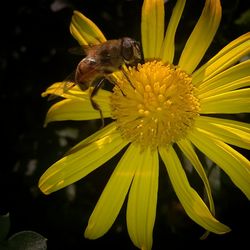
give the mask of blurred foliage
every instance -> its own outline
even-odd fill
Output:
[[[239,18],[235,20],[235,24],[243,26],[243,25],[247,27],[250,27],[250,9],[247,10],[241,14]]]

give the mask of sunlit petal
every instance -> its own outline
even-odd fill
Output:
[[[250,149],[250,125],[246,123],[240,122],[235,122],[231,120],[222,119],[204,116],[200,116],[196,121],[195,125],[196,127],[208,132],[207,136],[212,136],[225,142],[242,148],[249,149]]]
[[[148,250],[146,249],[151,249],[152,244],[153,228],[155,220],[157,198],[158,184],[158,155],[157,151],[152,151],[149,149],[143,152],[140,151],[140,147],[138,147],[137,152],[134,156],[135,165],[137,165],[137,169],[135,174],[129,194],[127,210],[127,223],[129,235],[133,242],[138,248]]]
[[[227,90],[227,91],[239,88],[241,88],[236,85],[235,87],[232,83],[236,82],[239,80],[244,79],[249,76],[250,60],[246,60],[221,72],[208,80],[202,82],[202,83],[197,84],[195,83],[193,78],[193,84],[198,86],[199,94],[200,95],[205,95],[207,92],[219,89],[220,92],[220,88],[224,87],[223,91]]]
[[[189,135],[190,140],[194,143],[196,147],[200,150],[219,166],[229,176],[236,186],[244,192],[246,196],[250,199],[250,162],[242,155],[231,147],[220,140],[218,140],[210,136],[202,129],[196,128],[191,131]]]
[[[199,19],[182,52],[178,65],[184,70],[188,73],[191,74],[195,69],[201,60],[212,41],[217,30],[221,19],[221,6],[219,0],[206,0],[205,6]]]
[[[54,104],[49,110],[47,114],[45,122],[45,126],[50,122],[56,121],[71,120],[85,120],[100,119],[100,112],[94,109],[89,99],[89,93],[88,98],[84,97],[84,99],[77,98],[73,99],[65,99],[61,101]],[[98,92],[98,94],[94,99],[100,107],[104,118],[111,117],[111,112],[109,98],[110,94],[111,93],[103,90]]]
[[[172,63],[174,58],[175,48],[175,36],[176,30],[178,26],[180,19],[182,15],[186,0],[178,0],[173,10],[172,15],[169,22],[166,32],[164,40],[162,47],[162,52],[160,56],[163,62],[165,62]]]
[[[212,194],[208,178],[207,177],[206,173],[194,149],[192,145],[189,140],[185,139],[183,139],[177,143],[180,148],[184,154],[188,159],[194,167],[197,172],[202,180],[203,181],[206,193],[206,197],[208,198],[210,211],[211,211],[212,215],[215,216],[215,209]],[[209,231],[206,231],[201,237],[201,239],[205,239],[209,234]]]
[[[250,52],[250,32],[247,33],[239,37],[230,43],[226,46],[218,53],[206,63],[196,71],[192,74],[193,82],[195,85],[199,86],[203,82],[209,79],[223,71],[228,68],[235,63],[244,56],[249,54]]]
[[[116,131],[116,126],[113,124],[110,128],[108,135],[104,129],[105,133],[102,138],[99,139],[90,143],[87,143],[78,150],[73,151],[55,163],[49,168],[46,171],[42,176],[39,181],[39,187],[43,193],[48,194],[56,191],[75,182],[84,177],[107,161],[119,152],[127,143],[121,138],[120,133]],[[98,133],[99,137],[101,132]]]
[[[81,91],[77,85],[75,85],[72,81],[72,85],[68,86],[68,83],[66,82],[57,82],[55,83],[54,83],[47,88],[45,92],[42,93],[42,97],[46,97],[49,96],[49,99],[53,99],[57,97],[60,97],[72,99],[81,99],[79,100],[85,99],[89,99],[89,93],[86,91]]]
[[[106,233],[110,228],[115,220],[123,204],[137,167],[136,155],[139,154],[137,147],[130,146],[125,153],[116,167],[99,199],[97,204],[89,220],[85,233],[86,238],[94,239],[99,237]]]
[[[207,92],[199,93],[198,95],[199,99],[203,99],[208,97],[224,93],[229,91],[238,89],[250,86],[250,76],[246,76],[246,77],[233,81],[228,82],[224,84],[219,87],[212,89],[205,91]]]
[[[211,190],[207,176],[205,171],[194,149],[192,145],[189,140],[185,139],[186,140],[181,140],[177,143],[180,148],[184,154],[188,159],[194,167],[197,172],[201,178],[204,184],[204,185],[209,202],[210,208],[210,210],[214,216],[215,212],[213,200]]]
[[[201,109],[200,113],[204,114],[221,113],[246,113],[250,112],[250,89],[241,89],[239,90],[231,91],[213,96],[205,98],[200,100],[200,105]]]
[[[95,143],[96,141],[100,140],[105,137],[108,136],[112,135],[112,134],[114,130],[115,123],[111,123],[104,127],[105,128],[100,129],[80,142],[69,150],[66,154],[67,155],[74,153],[86,147],[87,144]]]
[[[219,234],[223,234],[231,230],[226,226],[215,219],[203,201],[194,189],[190,185],[187,178],[184,170],[182,167],[177,155],[172,147],[169,147],[168,149],[160,147],[159,151],[162,159],[165,164],[168,174],[176,194],[189,217],[193,220],[198,224],[209,231]]]
[[[97,44],[107,41],[103,34],[97,26],[89,19],[81,13],[77,11],[74,11],[71,22],[70,27],[70,31],[74,38],[77,40],[80,45]]]
[[[160,56],[160,52],[162,45],[164,34],[164,1],[162,0],[144,0],[142,8],[141,34],[142,38],[142,44],[144,56],[145,59],[159,58]]]

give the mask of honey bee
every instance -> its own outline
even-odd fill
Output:
[[[123,38],[114,40],[108,40],[100,44],[82,47],[86,55],[78,64],[75,72],[74,79],[74,83],[79,86],[80,89],[84,91],[89,89],[90,85],[94,87],[90,94],[90,100],[92,107],[100,112],[101,119],[103,125],[103,116],[102,111],[100,107],[93,99],[93,98],[101,87],[105,78],[110,74],[121,69],[124,64],[128,66],[135,66],[141,61],[142,57],[141,53],[140,44],[136,41],[128,37]]]

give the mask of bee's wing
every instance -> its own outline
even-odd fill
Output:
[[[76,46],[78,47],[72,47],[68,49],[68,52],[71,54],[75,55],[79,55],[83,56],[87,55],[86,50],[85,51],[82,47]]]
[[[57,83],[55,86],[51,87],[50,91],[51,93],[49,95],[47,100],[50,101],[56,99],[60,97],[64,97],[64,95],[66,95],[70,89],[72,89],[76,84],[73,82],[59,82],[61,83]]]
[[[93,83],[93,80],[97,79],[99,75],[100,75],[98,71],[100,65],[96,63],[94,59],[90,58],[85,58],[82,60],[85,60],[87,66],[82,68],[83,73],[84,72],[81,76],[81,80],[77,83],[75,78],[76,72],[76,70],[74,71],[70,74],[61,82],[55,84],[50,87],[49,91],[45,91],[49,94],[48,101],[49,101],[53,100],[59,97],[63,97],[65,95],[70,94],[69,91],[76,85],[83,91],[87,90]]]
[[[49,92],[50,96],[49,94],[48,101],[49,101],[53,100],[68,93],[69,90],[73,88],[76,84],[74,81],[75,71],[74,71],[63,81],[51,86],[50,88],[51,88]]]
[[[71,54],[76,55],[80,55],[84,56],[88,55],[90,50],[92,50],[95,46],[99,46],[97,45],[82,45],[80,46],[72,47],[68,49],[68,52]]]

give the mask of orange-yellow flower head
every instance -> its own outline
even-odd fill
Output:
[[[206,0],[200,17],[189,37],[179,58],[176,58],[175,47],[175,34],[185,6],[186,0],[177,0],[166,30],[164,23],[164,0],[144,0],[142,8],[141,29],[141,40],[145,63],[118,71],[108,77],[114,85],[113,91],[100,90],[95,98],[103,113],[103,117],[114,119],[111,123],[78,144],[61,159],[52,165],[40,178],[39,187],[45,194],[49,194],[67,186],[81,179],[105,163],[124,148],[124,153],[104,189],[90,217],[85,233],[86,238],[95,239],[105,234],[112,226],[123,204],[127,201],[126,213],[128,233],[134,245],[143,250],[151,249],[153,242],[153,230],[155,221],[157,204],[160,157],[165,166],[174,190],[182,206],[189,217],[208,232],[220,234],[229,232],[230,228],[217,220],[209,180],[197,153],[197,149],[217,165],[248,198],[250,198],[250,162],[234,148],[250,149],[250,128],[249,124],[231,119],[219,118],[221,114],[237,114],[250,112],[250,78],[249,74],[250,60],[240,61],[243,57],[250,54],[250,33],[244,34],[230,43],[200,67],[198,67],[218,28],[221,17],[221,6],[219,0]],[[101,114],[91,106],[89,91],[82,91],[76,86],[67,92],[60,88],[61,83],[56,83],[47,89],[44,95],[55,94],[65,98],[52,106],[47,113],[46,124],[53,121],[99,119]],[[71,33],[81,45],[102,43],[107,40],[94,22],[75,10],[70,27]],[[192,166],[202,180],[208,202],[206,204],[203,199],[190,184],[177,153],[176,148]],[[174,56],[177,63],[173,63]]]
[[[167,146],[186,136],[188,130],[193,124],[195,119],[198,115],[199,109],[199,102],[197,98],[194,94],[194,88],[192,84],[192,78],[180,69],[168,64],[164,64],[160,61],[152,61],[139,66],[136,68],[130,68],[126,74],[121,76],[117,81],[112,94],[111,98],[112,116],[116,121],[118,129],[125,140],[139,144],[142,148],[149,147],[155,149],[160,146]]]

